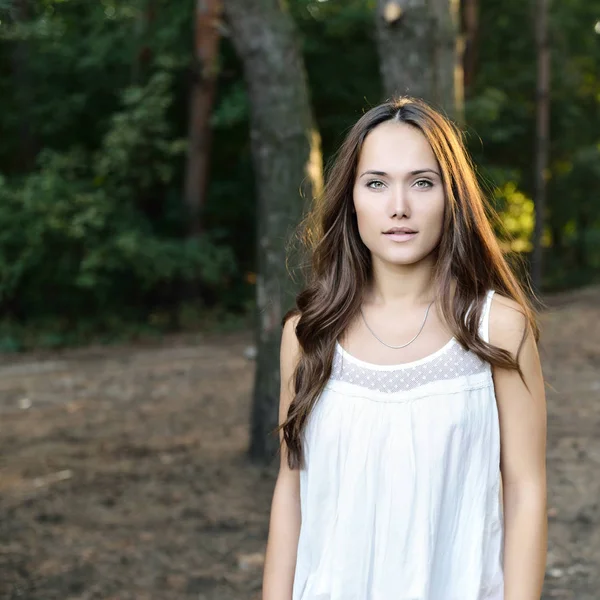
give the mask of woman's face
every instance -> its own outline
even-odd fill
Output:
[[[425,136],[416,128],[407,124],[387,121],[379,125],[367,135],[360,154],[353,194],[359,233],[363,242],[371,252],[373,258],[394,264],[411,265],[432,254],[441,239],[444,216],[445,197],[439,165]]]

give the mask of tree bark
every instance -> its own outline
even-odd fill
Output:
[[[279,356],[282,317],[294,304],[297,287],[291,280],[286,268],[286,240],[301,218],[306,202],[319,193],[322,183],[322,163],[319,136],[312,113],[307,78],[292,19],[284,2],[280,0],[225,0],[224,5],[234,45],[243,63],[251,113],[251,142],[258,201],[257,220],[257,310],[257,357],[251,421],[250,457],[260,463],[270,460],[278,447],[277,437],[271,434],[276,427],[280,387]]]
[[[464,103],[462,59],[459,34],[459,0],[377,0],[375,31],[383,85],[387,96],[406,95],[420,97],[443,109],[447,115],[459,121],[463,121]]]
[[[215,97],[218,69],[218,57],[220,34],[221,0],[196,0],[195,31],[195,60],[194,79],[190,96],[190,115],[184,197],[189,217],[189,234],[194,238],[202,233],[202,209],[205,204],[208,185],[208,177],[212,136],[210,121]]]
[[[462,43],[462,57],[465,95],[468,96],[474,83],[478,57],[479,31],[479,0],[461,0]]]
[[[546,174],[549,157],[550,86],[550,53],[548,41],[548,14],[549,0],[536,0],[535,27],[537,54],[536,123],[535,160],[535,194],[534,198],[535,210],[535,224],[531,276],[532,284],[536,293],[540,293],[541,289],[543,269],[543,252],[542,241],[545,221],[546,199]]]
[[[32,103],[34,96],[31,75],[28,67],[29,57],[29,46],[27,40],[22,39],[14,42],[14,47],[11,58],[11,64],[12,76],[20,106],[19,117],[19,135],[18,154],[15,162],[16,169],[22,172],[29,171],[34,167],[38,150],[38,144],[30,125],[30,117],[32,110]],[[9,14],[15,24],[29,22],[31,15],[29,0],[15,0]]]

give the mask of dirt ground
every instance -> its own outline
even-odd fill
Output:
[[[137,599],[254,600],[260,596],[261,560],[267,533],[269,504],[276,470],[251,466],[245,458],[253,363],[243,355],[252,338],[249,332],[222,336],[192,336],[171,338],[158,345],[137,345],[2,357],[0,365],[0,598],[36,600]],[[550,534],[545,599],[598,600],[600,591],[600,287],[550,299],[550,309],[543,314],[541,352],[547,384],[549,434],[548,447]]]

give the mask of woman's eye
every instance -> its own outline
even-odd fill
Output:
[[[367,187],[371,189],[382,189],[384,186],[383,182],[379,180],[372,180],[367,183]]]
[[[423,189],[425,189],[433,186],[432,182],[428,180],[423,179],[421,180],[416,181],[414,185]]]

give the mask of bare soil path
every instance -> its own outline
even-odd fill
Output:
[[[188,336],[171,338],[153,346],[137,345],[6,356],[0,360],[0,599],[55,600],[186,600],[238,600],[259,598],[261,568],[275,468],[255,468],[245,460],[253,363],[244,357],[244,349],[252,342],[249,332],[216,337]],[[553,298],[542,320],[543,333],[541,353],[548,385],[549,439],[548,446],[550,537],[545,599],[600,600],[600,287]]]

